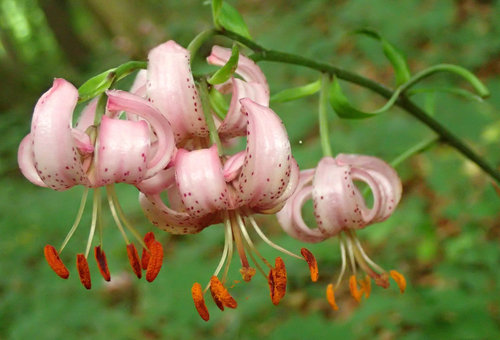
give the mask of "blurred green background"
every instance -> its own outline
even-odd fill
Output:
[[[250,284],[239,283],[230,291],[239,303],[238,309],[221,312],[206,298],[212,319],[207,324],[200,319],[192,304],[190,289],[193,282],[207,283],[223,249],[223,228],[213,225],[197,236],[173,237],[155,230],[166,249],[165,266],[152,284],[134,278],[126,258],[125,245],[105,209],[104,241],[112,277],[112,284],[103,284],[94,261],[90,261],[94,287],[88,292],[80,285],[74,265],[75,254],[84,251],[90,218],[90,210],[62,256],[72,274],[67,282],[56,277],[42,258],[44,244],[60,245],[78,209],[82,187],[59,193],[34,186],[19,174],[16,159],[17,145],[29,130],[32,109],[39,96],[50,87],[53,77],[63,77],[78,85],[91,76],[130,59],[145,60],[148,49],[170,38],[186,46],[197,33],[211,26],[211,9],[200,1],[128,1],[0,0],[0,339],[255,339],[334,339],[500,339],[500,201],[488,178],[475,166],[447,146],[438,146],[405,162],[397,168],[404,182],[404,197],[396,213],[387,221],[358,232],[368,254],[386,269],[397,269],[406,276],[409,286],[402,296],[394,284],[387,291],[375,286],[371,297],[358,306],[348,294],[347,281],[337,295],[340,311],[332,312],[324,298],[325,286],[338,275],[340,260],[337,239],[308,247],[319,260],[320,282],[310,284],[307,269],[301,261],[285,257],[289,277],[288,294],[277,308],[270,303],[267,281],[257,275]],[[415,97],[418,103],[433,110],[436,117],[494,165],[500,165],[500,1],[444,0],[230,1],[242,13],[253,37],[264,46],[317,58],[392,86],[392,71],[376,41],[349,34],[352,30],[366,26],[376,30],[406,54],[413,72],[441,62],[461,64],[476,73],[491,89],[492,97],[480,104],[445,94]],[[395,109],[385,115],[366,121],[343,121],[330,112],[333,151],[371,154],[389,160],[433,133],[406,113]],[[303,169],[313,167],[321,157],[316,119],[317,96],[273,107],[286,124],[298,162]],[[318,73],[285,65],[261,63],[273,92],[317,80]],[[151,230],[137,203],[137,189],[118,186],[121,203],[142,234]],[[302,245],[283,234],[273,216],[261,216],[258,221],[274,241],[297,252]],[[350,98],[361,108],[374,109],[383,102],[368,91],[343,84]],[[455,76],[437,75],[425,84],[465,86]],[[269,259],[280,255],[261,242],[258,247]],[[229,279],[240,280],[235,258]],[[204,46],[201,52],[207,54],[210,46]]]

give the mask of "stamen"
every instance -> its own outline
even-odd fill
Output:
[[[256,271],[255,269],[250,267],[247,257],[246,258],[245,248],[242,240],[241,233],[234,215],[231,215],[231,226],[232,232],[236,246],[240,259],[242,267],[240,270],[240,272],[244,281],[249,282],[255,273]]]
[[[271,241],[267,237],[262,231],[252,216],[247,217],[250,221],[253,227],[259,236],[269,245],[277,250],[282,252],[288,255],[296,258],[301,260],[303,259],[299,256],[276,244]]]
[[[112,184],[105,187],[110,192],[114,202],[115,202],[118,215],[121,219],[125,225],[126,227],[133,235],[142,247],[146,247],[141,236],[128,220],[126,217],[120,204],[113,185]]]
[[[94,253],[96,261],[98,265],[99,270],[105,281],[110,281],[110,273],[107,262],[106,256],[104,252],[99,245],[94,248]]]
[[[351,275],[349,282],[349,284],[350,292],[354,299],[359,303],[363,294],[363,290],[359,290],[355,275]]]
[[[122,224],[119,218],[118,217],[115,207],[110,188],[113,186],[109,185],[107,187],[106,185],[106,190],[108,202],[112,216],[121,234],[124,239],[126,244],[129,245],[130,242],[125,232]]]
[[[79,275],[80,280],[82,284],[86,289],[90,289],[91,287],[91,282],[90,273],[87,260],[84,255],[85,254],[77,254],[77,268]]]
[[[315,283],[318,279],[319,274],[318,271],[318,267],[317,262],[314,256],[308,249],[302,247],[301,252],[301,253],[304,258],[309,266],[311,279]]]
[[[341,253],[341,262],[342,260],[341,267],[341,271],[337,280],[335,287],[335,289],[337,289],[345,273],[346,268],[347,266],[346,255],[346,251],[343,237],[339,238],[339,241]]]
[[[229,250],[230,247],[231,249],[231,257],[232,255],[232,244],[231,225],[227,214],[226,212],[224,220],[225,224],[225,229],[224,246],[222,255],[218,265],[215,271],[213,276],[217,276],[222,268],[224,264],[228,254]],[[205,293],[208,289],[208,285],[205,289]]]
[[[353,275],[356,275],[356,263],[353,250],[352,240],[349,237],[346,242],[347,242],[347,250],[350,261],[351,268]]]
[[[146,280],[151,283],[157,276],[162,266],[163,260],[163,247],[161,243],[157,241],[153,240],[153,241],[149,246],[150,254],[150,258],[147,267],[146,276]]]
[[[81,220],[86,203],[87,198],[88,194],[88,188],[85,188],[85,189],[82,196],[79,209],[77,215],[73,224],[71,228],[63,242],[59,250],[59,254],[62,252],[69,240],[72,236],[76,230]]]
[[[362,279],[358,280],[358,284],[359,283],[361,287],[361,291],[364,292],[366,300],[368,298],[369,298],[371,291],[371,280],[369,276],[367,274],[364,279]]]
[[[339,308],[336,303],[335,298],[333,284],[329,283],[326,290],[326,297],[328,302],[333,310],[338,310]]]
[[[200,284],[196,282],[196,283],[193,284],[191,291],[192,296],[194,303],[199,315],[204,321],[208,321],[210,316],[204,300],[202,289]]]
[[[46,245],[44,248],[44,254],[47,262],[54,272],[60,277],[66,280],[69,276],[69,272],[68,270],[60,258],[59,255],[56,250],[52,245]]]
[[[98,197],[100,193],[99,188],[95,188],[97,189],[94,189],[93,197],[93,201],[92,216],[91,226],[88,239],[85,253],[85,257],[87,258],[89,254],[90,249],[94,235],[97,221],[98,204],[99,202]]]
[[[210,282],[210,290],[213,298],[219,309],[223,311],[224,307],[233,308],[233,309],[237,307],[237,303],[224,286],[218,278],[217,276],[212,276]]]
[[[139,260],[138,252],[133,243],[129,243],[127,246],[127,253],[130,264],[134,272],[139,279],[142,277],[141,264]]]
[[[406,280],[404,276],[397,271],[395,270],[391,270],[390,272],[390,276],[394,279],[397,284],[399,288],[401,293],[405,293],[404,292],[406,288]]]
[[[365,252],[359,240],[356,236],[357,235],[353,234],[353,239],[355,243],[356,246],[361,254],[363,258],[369,265],[380,273],[382,273],[386,271],[369,258]]]
[[[375,284],[386,289],[388,288],[390,284],[389,281],[389,275],[385,272],[379,275],[376,275],[375,279],[374,277]]]
[[[153,241],[155,241],[155,237],[153,232],[148,232],[144,237],[144,242],[147,248],[143,248],[141,260],[142,269],[145,270],[147,269],[149,260],[150,260],[150,252],[149,248]]]
[[[270,270],[268,278],[268,282],[270,289],[270,294],[273,305],[278,305],[280,301],[285,295],[286,291],[287,279],[287,275],[285,265],[283,261],[280,257],[277,257],[275,261],[275,267]]]
[[[250,237],[243,221],[243,220],[240,215],[235,216],[237,217],[238,224],[243,235],[247,243],[249,248],[271,269],[273,268],[271,264],[263,257],[253,243],[253,242]],[[267,275],[263,272],[263,270],[255,259],[251,253],[249,253],[252,259],[256,266],[263,274],[267,279]]]

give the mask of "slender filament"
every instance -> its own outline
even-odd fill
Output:
[[[335,289],[337,289],[341,282],[345,272],[347,266],[346,255],[346,251],[344,241],[341,237],[339,240],[341,253],[341,259],[342,263],[341,266],[341,270],[335,286]]]
[[[89,189],[87,188],[86,187],[83,193],[80,205],[76,218],[71,228],[63,242],[60,248],[58,253],[61,254],[61,253],[70,239],[73,235],[77,228],[81,220],[86,203],[87,198]]]
[[[109,206],[114,220],[126,243],[127,245],[131,244],[125,232],[122,224],[120,220],[117,215],[117,214],[113,200],[113,198],[110,192],[110,187],[111,189],[112,185],[107,185],[106,188],[107,197]]]
[[[99,202],[98,197],[100,194],[99,188],[96,188],[95,190],[94,188],[93,199],[92,218],[90,231],[85,252],[85,258],[88,258],[88,256],[96,228],[97,220],[98,206]]]

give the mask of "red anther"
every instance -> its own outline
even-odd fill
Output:
[[[148,264],[150,257],[150,252],[148,251],[152,242],[155,241],[155,237],[153,233],[154,232],[148,232],[144,237],[144,242],[146,246],[148,249],[144,248],[143,248],[141,260],[142,268],[143,270],[147,270]]]
[[[275,268],[271,269],[268,276],[268,282],[270,289],[270,294],[273,305],[278,305],[280,301],[285,295],[286,291],[287,279],[287,275],[285,265],[283,261],[280,257],[277,257],[275,261]]]
[[[146,276],[146,281],[151,282],[156,278],[158,274],[161,269],[163,261],[163,248],[161,243],[153,239],[148,246],[150,252],[150,256],[147,267]]]
[[[133,243],[131,243],[127,245],[127,253],[130,264],[134,272],[139,279],[142,277],[142,271],[141,264],[139,260],[138,252]]]
[[[90,273],[87,260],[84,255],[85,254],[77,254],[77,268],[79,275],[80,280],[82,284],[86,289],[90,289],[91,287],[91,280]]]
[[[96,261],[98,265],[99,270],[105,281],[110,281],[110,273],[107,262],[106,256],[104,252],[99,245],[94,248],[94,253]]]
[[[310,270],[310,276],[312,281],[315,282],[318,280],[319,275],[317,262],[313,254],[307,249],[302,247],[301,252],[301,253],[308,265]]]
[[[220,281],[217,276],[212,276],[210,282],[210,290],[213,298],[219,309],[224,310],[224,307],[235,308],[237,307],[237,303],[224,286]]]
[[[44,254],[47,262],[54,272],[60,277],[66,280],[69,276],[69,272],[68,270],[60,258],[58,253],[55,248],[51,245],[46,245],[44,248]]]
[[[193,284],[191,291],[193,300],[196,308],[200,316],[203,320],[208,321],[210,316],[204,300],[202,289],[200,284],[196,282],[196,283]]]

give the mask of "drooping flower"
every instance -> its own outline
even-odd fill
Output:
[[[393,212],[400,200],[402,192],[401,181],[393,168],[383,161],[375,157],[359,155],[339,154],[336,158],[324,157],[319,163],[316,169],[312,169],[301,171],[299,183],[295,192],[289,199],[282,210],[277,214],[279,222],[285,231],[294,238],[306,242],[315,243],[339,235],[342,263],[341,272],[335,285],[329,284],[327,288],[327,299],[334,310],[338,309],[335,302],[334,293],[342,280],[347,265],[351,266],[352,274],[349,281],[349,285],[352,296],[359,302],[363,294],[368,298],[371,288],[371,278],[377,285],[387,288],[389,284],[389,275],[395,280],[402,293],[407,285],[403,276],[393,269],[389,273],[370,259],[363,249],[356,235],[356,230],[387,219]],[[313,205],[317,228],[308,228],[302,216],[302,207],[312,197]],[[372,208],[368,207],[362,194],[354,182],[359,181],[366,183],[370,189],[373,196]],[[358,267],[366,273],[366,277],[358,277]]]
[[[233,250],[233,240],[236,245],[242,267],[240,271],[244,280],[249,281],[256,272],[256,268],[251,267],[247,258],[247,251],[259,271],[266,276],[270,285],[272,302],[276,305],[284,295],[286,287],[286,273],[283,261],[278,257],[274,267],[257,251],[245,227],[250,224],[266,242],[279,250],[296,257],[302,258],[272,243],[263,233],[251,215],[258,213],[271,213],[280,209],[296,187],[299,173],[298,167],[292,156],[285,128],[277,115],[269,108],[258,104],[247,98],[241,100],[241,106],[247,121],[247,145],[245,150],[230,157],[221,159],[215,146],[209,148],[190,151],[180,149],[176,155],[173,169],[163,172],[163,179],[150,186],[147,180],[138,187],[144,192],[140,197],[140,202],[147,217],[154,225],[173,234],[185,234],[196,233],[210,225],[223,222],[225,226],[225,243],[222,258],[209,284],[213,298],[221,310],[225,307],[235,308],[236,304],[224,286]],[[203,319],[208,320],[209,315],[204,302],[201,286],[197,282],[192,289],[193,298],[197,309]],[[267,276],[252,254],[255,253],[271,269]],[[306,259],[311,265],[312,272],[316,271],[314,257],[305,249]],[[164,188],[167,194],[169,205],[165,204],[159,194]],[[221,282],[217,277],[225,264]]]
[[[85,254],[77,254],[77,268],[83,285],[87,288],[91,286],[87,260],[96,226],[99,222],[101,202],[99,187],[106,187],[108,201],[114,218],[127,244],[127,250],[133,268],[138,259],[137,251],[124,232],[122,222],[137,235],[126,219],[116,197],[114,190],[113,183],[123,182],[136,185],[143,180],[151,177],[167,166],[174,152],[174,138],[168,121],[147,101],[131,94],[120,91],[108,91],[108,112],[95,123],[96,109],[96,101],[92,102],[84,110],[77,125],[72,128],[72,118],[78,98],[78,91],[73,85],[62,79],[55,79],[52,87],[37,102],[32,119],[31,132],[22,140],[18,152],[18,161],[21,171],[26,178],[36,185],[60,191],[68,189],[76,185],[82,185],[86,187],[75,222],[59,251],[48,244],[45,249],[46,259],[57,274],[66,279],[69,273],[60,259],[59,254],[66,245],[79,223],[83,212],[89,188],[94,188],[94,198],[91,229]],[[102,274],[106,280],[110,279],[105,254],[98,245],[95,249],[95,256]],[[144,119],[135,121],[119,119],[118,113],[123,110],[134,114]],[[136,275],[141,276],[140,272],[135,269]],[[150,127],[155,134],[151,134]]]

